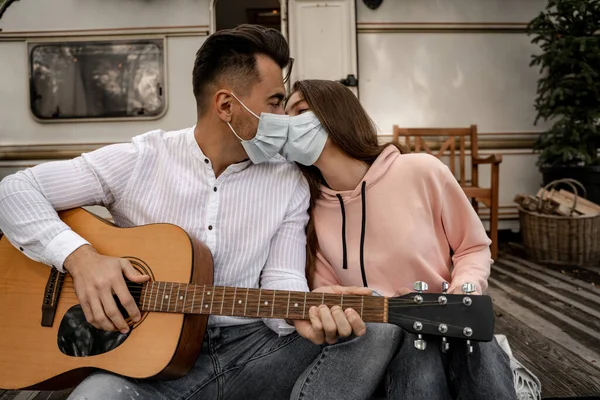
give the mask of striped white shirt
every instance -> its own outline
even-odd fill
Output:
[[[305,226],[308,220],[309,188],[298,168],[279,156],[268,162],[256,165],[247,160],[230,166],[216,179],[210,160],[203,153],[194,138],[194,127],[174,132],[153,131],[134,137],[130,143],[110,145],[70,160],[44,163],[7,177],[0,183],[0,228],[14,246],[21,249],[30,258],[61,270],[65,257],[86,242],[58,218],[56,211],[82,206],[99,205],[107,208],[118,226],[124,227],[163,222],[180,226],[193,238],[204,242],[211,250],[214,260],[214,285],[284,290],[309,291],[305,277]],[[248,323],[257,319],[217,316],[210,316],[209,326],[221,326]],[[265,319],[265,323],[279,334],[290,333],[290,326],[281,321]]]

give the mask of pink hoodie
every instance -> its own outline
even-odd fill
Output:
[[[464,282],[474,283],[479,294],[485,291],[491,266],[490,241],[478,216],[448,167],[435,157],[427,154],[401,154],[395,146],[389,145],[380,155],[357,187],[351,191],[336,192],[324,186],[321,187],[322,196],[315,206],[315,224],[320,250],[317,254],[314,288],[335,284],[347,286],[367,286],[386,296],[392,296],[401,287],[412,289],[414,282],[419,280],[428,282],[430,292],[440,292],[443,280],[450,283],[450,292],[462,293],[461,287]],[[451,248],[455,251],[451,257]]]

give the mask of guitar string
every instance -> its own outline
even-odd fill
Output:
[[[363,315],[366,311],[370,316],[372,311],[384,313],[382,309],[382,299],[378,297],[364,296],[368,304],[362,302],[361,296],[349,295],[344,299],[352,305],[347,305],[346,308],[352,308],[356,309],[360,306],[363,311]],[[186,292],[198,293],[204,291],[219,291],[221,292],[236,288],[223,286],[203,286],[197,285],[189,290],[189,284],[181,283],[176,283],[168,290],[172,293],[176,288],[180,297],[186,298],[185,294]],[[431,306],[440,306],[439,301],[426,301],[419,303],[415,303],[413,299],[388,298],[393,301],[391,305],[388,301],[388,310],[395,310],[401,308]],[[289,296],[291,295],[289,291],[280,290],[280,297],[288,294],[289,303],[283,306],[282,299],[277,299],[280,303],[271,308],[273,313],[277,310],[280,315],[284,310],[289,313],[289,304],[292,300]],[[66,294],[75,296],[65,296],[64,298],[71,300],[78,300],[72,282],[64,282],[62,287],[61,296]],[[232,303],[232,309],[236,308],[233,303],[236,299],[241,300],[239,295],[229,293],[225,293],[221,300],[217,299],[217,304],[221,304]],[[310,303],[321,300],[323,295],[322,293],[314,292],[305,292],[309,294],[306,301]],[[157,298],[160,288],[151,288],[147,298],[139,300],[151,302]],[[260,295],[265,295],[265,300],[274,294],[271,290],[270,292],[266,291],[261,293],[258,298],[253,294],[248,303],[258,302]],[[139,284],[126,285],[132,290],[132,295],[138,294],[134,289],[138,289],[140,296],[144,288]],[[294,298],[294,302],[304,301],[304,292],[294,292],[294,296],[298,296],[300,298]],[[341,295],[328,293],[324,295],[331,297],[332,295],[336,299],[327,298],[328,302],[332,302],[337,299]],[[446,305],[452,305],[463,304],[460,300],[459,302],[447,302]],[[180,299],[176,299],[172,307],[176,308]],[[310,307],[320,305],[324,303],[310,304]],[[166,293],[167,289],[162,287],[162,294]],[[352,302],[357,302],[361,300],[361,304],[352,304]],[[189,302],[185,299],[185,307],[187,307]],[[184,288],[183,295],[181,293],[181,288]],[[251,289],[255,291],[260,289]]]
[[[393,309],[408,308],[412,307],[459,305],[464,304],[460,301],[452,302],[448,302],[444,305],[442,305],[437,301],[424,301],[421,303],[416,303],[412,300],[398,299],[391,298],[394,303],[402,300],[405,304],[388,304],[387,309]],[[346,308],[351,308],[355,309],[363,305],[363,310],[378,310],[386,308],[384,304],[360,304],[358,299],[349,299],[345,297],[344,300],[350,304],[345,304]],[[220,294],[214,298],[214,304],[225,304],[230,303],[233,305],[233,300],[242,300],[241,298],[246,296],[238,296],[234,297],[230,295],[223,297]],[[287,301],[280,299],[276,299],[277,303],[274,310],[287,310]],[[62,292],[60,298],[72,300],[79,300],[74,292]],[[310,307],[325,304],[323,303],[314,303],[316,301],[321,301],[321,296],[313,296],[313,298],[307,298],[307,303],[313,303],[315,304],[306,304],[311,306]],[[259,301],[257,296],[249,297],[248,303],[263,304],[263,299]],[[381,297],[365,297],[369,303],[377,302],[382,303]],[[157,299],[162,299],[163,296],[158,297],[156,294],[152,294],[144,301],[151,302]],[[289,303],[297,303],[305,301],[302,295],[301,298],[291,299]],[[186,307],[192,303],[189,298],[185,301]],[[273,301],[269,301],[266,306],[270,309]],[[238,306],[244,303],[234,303]],[[180,299],[176,299],[176,302],[183,301]],[[180,293],[180,297],[184,297]],[[207,304],[206,300],[203,304]],[[175,302],[172,306],[175,307]],[[69,296],[64,296],[66,294]]]
[[[283,301],[282,297],[292,296],[291,299],[300,299],[304,300],[304,293],[307,293],[307,299],[320,300],[322,297],[322,292],[291,292],[284,290],[275,290],[277,301]],[[368,299],[371,301],[377,300],[383,302],[384,297],[368,295],[348,295],[344,294],[343,301],[361,301],[361,298]],[[177,294],[177,287],[165,289],[161,288],[160,292],[156,289],[144,294],[150,296],[166,295],[173,294]],[[238,288],[238,293],[225,293],[225,299],[234,300],[245,296],[245,288]],[[251,293],[250,296],[257,297],[261,294],[265,301],[273,297],[273,289],[265,289],[260,293]],[[408,299],[404,299],[400,297],[385,297],[389,300],[393,300],[393,302],[403,302],[418,305],[412,298]],[[219,296],[223,296],[222,286],[212,287],[207,286],[205,292],[215,291]],[[61,291],[62,294],[67,293],[73,294],[75,291],[73,287],[64,285]],[[326,300],[334,300],[330,297],[341,298],[343,295],[335,293],[325,293]],[[203,293],[203,288],[201,287],[195,290],[189,289],[187,293],[195,293],[199,294]],[[432,304],[440,304],[439,301],[430,301],[424,300],[421,304],[429,303]],[[141,295],[141,291],[129,291],[133,295]],[[179,290],[179,295],[184,296],[187,290]],[[226,292],[230,292],[236,288],[227,286]],[[248,288],[253,291],[259,291],[259,288]],[[447,304],[450,304],[450,297]],[[393,305],[388,303],[390,307]]]
[[[392,298],[388,298],[393,303],[388,302],[388,308],[398,308],[431,305],[442,305],[437,301],[424,301],[421,303],[417,303],[412,299]],[[224,297],[222,295],[222,286],[212,287],[206,286],[206,292],[210,291],[219,292],[218,296],[221,296],[223,302],[227,301],[231,302],[237,299],[241,300],[242,295],[226,293]],[[307,302],[319,301],[322,297],[322,293],[316,292],[307,292]],[[273,296],[273,292],[264,290],[259,296],[254,292],[249,299],[255,300],[262,295],[266,301]],[[343,299],[349,303],[362,301],[361,296],[353,295],[348,295]],[[65,285],[61,292],[61,296],[65,294],[77,294],[71,285]],[[158,289],[156,288],[149,293],[146,292],[147,300],[155,300],[159,293]],[[340,298],[341,301],[341,294],[326,293],[326,300],[331,302]],[[304,301],[304,292],[294,292],[293,302]],[[383,302],[383,297],[367,296],[363,297],[369,302]],[[289,296],[289,292],[281,289],[279,296],[276,300],[280,303],[284,300],[281,297]],[[175,287],[172,289],[162,289],[161,297],[167,295],[167,291],[171,292],[171,296],[178,289]],[[203,286],[194,290],[188,290],[188,294],[196,292],[198,294],[202,293]],[[453,302],[449,300],[445,305],[451,305],[462,304],[462,301]],[[179,297],[185,297],[186,291],[179,290]],[[141,290],[138,294],[134,291],[130,293],[134,296],[139,294],[141,297]],[[379,307],[383,306],[383,304],[375,304],[374,306]],[[222,300],[216,299],[217,303],[220,304]],[[335,300],[330,298],[335,296]],[[290,298],[290,303],[292,302],[292,298]],[[230,290],[228,286],[226,290]],[[253,290],[260,290],[258,289],[250,289]],[[240,293],[244,293],[242,290]]]
[[[224,288],[227,290],[236,289],[236,287],[220,285],[208,285],[177,282],[151,281],[149,283],[157,284],[149,290],[157,290],[159,289],[158,285],[172,285],[173,289],[186,287],[185,288],[194,290],[194,285],[197,290],[205,288],[207,289],[215,289],[220,290]],[[144,286],[147,282],[140,283],[126,282],[126,285],[132,293],[138,292],[138,293],[144,290]],[[72,287],[72,281],[65,281],[62,287]],[[453,293],[435,293],[435,295],[453,295]],[[288,293],[288,290],[276,290],[277,292]],[[306,292],[308,293],[321,295],[321,292]],[[244,287],[237,287],[238,291],[240,289],[249,289]],[[261,288],[248,288],[251,290],[258,290]],[[273,289],[262,289],[265,291],[273,291]],[[333,293],[326,293],[326,295],[338,295]],[[159,290],[168,290],[164,286]],[[433,293],[422,293],[425,295],[430,295]],[[292,291],[292,293],[305,293],[303,292],[298,292]],[[350,296],[361,296],[359,295],[347,295]]]
[[[151,288],[149,294],[146,292],[149,297],[158,295],[160,290],[164,295],[168,291],[172,293],[177,290],[181,293],[183,287],[183,293],[203,293],[203,291],[220,291],[219,295],[222,295],[223,290],[228,291],[235,290],[235,287],[221,286],[212,286],[196,285],[196,289],[188,287],[188,284],[182,283],[175,287],[176,283],[172,288],[159,288],[157,287]],[[412,306],[424,305],[425,304],[440,305],[439,301],[424,301],[421,303],[415,303],[413,299],[405,299],[397,297],[386,297],[395,303],[402,302]],[[71,282],[64,282],[62,289],[62,293],[75,293],[74,288]],[[145,289],[137,285],[133,286],[129,286],[130,292],[133,296],[140,295]],[[346,295],[345,301],[360,301],[363,296],[357,295]],[[260,294],[266,298],[273,295],[273,289],[266,289]],[[232,301],[240,296],[236,294],[225,293],[225,299]],[[308,296],[313,298],[322,296],[322,292],[307,292]],[[368,295],[363,297],[372,301],[377,300],[381,301],[382,297]],[[291,292],[284,290],[278,290],[279,296],[286,296]],[[331,293],[325,293],[326,297],[341,297],[341,294]],[[298,296],[304,299],[304,292],[293,292],[292,296]],[[241,288],[240,293],[244,293],[242,289],[249,289],[255,291],[261,289],[257,288]],[[434,294],[439,297],[445,295],[456,296],[451,294],[441,294]],[[387,303],[389,307],[397,307],[397,305]],[[449,302],[445,304],[457,304]],[[73,289],[73,292],[66,289]],[[256,292],[251,295],[256,296]]]

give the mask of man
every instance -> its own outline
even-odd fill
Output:
[[[70,160],[42,164],[8,177],[0,183],[0,227],[11,242],[27,256],[72,275],[76,292],[87,320],[99,329],[127,332],[128,328],[111,295],[115,293],[134,321],[139,320],[140,313],[124,282],[123,275],[136,283],[149,278],[141,275],[125,260],[103,256],[61,221],[55,211],[89,205],[103,205],[110,211],[116,224],[123,227],[162,222],[179,225],[193,238],[207,244],[214,257],[214,281],[216,285],[303,291],[308,291],[304,270],[309,197],[308,186],[298,169],[278,155],[287,137],[287,120],[283,108],[285,92],[281,71],[290,61],[287,43],[278,31],[255,26],[242,26],[233,30],[221,31],[209,37],[197,53],[193,71],[193,85],[198,117],[195,127],[173,132],[153,131],[134,137],[130,143],[111,145]],[[335,343],[338,336],[362,336],[349,341],[357,348],[356,359],[360,359],[370,351],[364,340],[365,325],[356,312],[344,312],[338,307],[310,310],[311,321],[293,321],[294,327],[281,320],[258,320],[217,316],[211,316],[201,355],[189,375],[174,381],[135,381],[105,373],[96,373],[85,380],[71,395],[72,399],[189,398],[218,399],[269,399],[288,398],[298,377],[316,363],[324,342]],[[303,393],[327,397],[326,388],[307,385],[309,375],[302,376]],[[370,294],[370,290],[353,288],[330,288],[347,293]],[[327,352],[348,351],[348,340],[342,345],[328,345]],[[388,360],[384,356],[374,358],[374,362],[384,365]]]

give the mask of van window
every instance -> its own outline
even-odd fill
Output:
[[[112,118],[157,117],[165,110],[165,83],[163,40],[142,40],[137,41],[39,43],[30,45],[30,84],[31,110],[36,117],[42,120],[78,119],[85,118]]]

